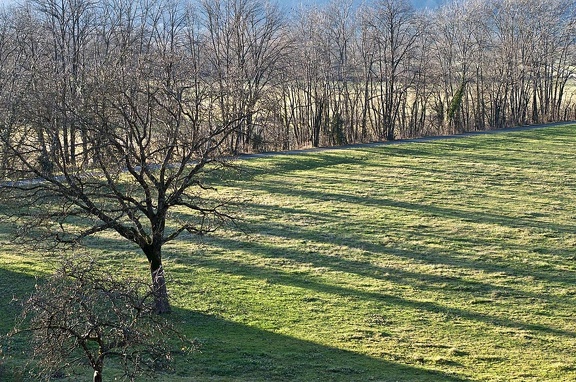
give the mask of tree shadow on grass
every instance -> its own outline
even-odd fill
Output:
[[[175,357],[175,368],[172,374],[155,375],[154,380],[237,381],[436,381],[467,381],[444,373],[382,360],[351,352],[325,346],[225,320],[214,316],[183,309],[175,309],[170,317],[191,336],[196,338],[201,344],[199,352],[180,354]],[[13,303],[13,297],[24,298],[32,292],[37,279],[29,275],[0,268],[0,329],[3,334],[11,329],[19,312],[17,305]],[[24,376],[26,370],[20,370],[27,361],[23,354],[25,343],[13,343],[11,364],[7,367],[0,362],[0,380],[7,382],[19,380]]]
[[[285,237],[315,243],[315,242],[336,245],[343,245],[347,247],[370,252],[375,255],[380,253],[413,260],[432,265],[456,266],[472,270],[482,270],[486,272],[504,272],[518,276],[535,278],[548,282],[571,285],[571,274],[560,273],[552,267],[548,269],[535,269],[522,263],[506,262],[484,262],[479,259],[462,256],[452,253],[443,253],[437,249],[417,248],[404,249],[371,241],[356,234],[349,228],[345,237],[330,236],[326,230],[326,224],[332,224],[343,225],[344,217],[310,210],[304,211],[298,208],[282,207],[274,207],[279,211],[293,217],[291,221],[306,219],[312,222],[307,227],[302,227],[289,223],[281,223],[268,220],[260,222],[247,222],[244,227],[249,234],[259,232],[280,238]],[[467,236],[461,237],[453,235],[449,238],[452,243],[458,243],[467,247],[482,247],[489,248],[495,245],[504,245],[507,250],[534,251],[534,246],[509,243],[496,243],[489,238]],[[349,263],[345,259],[332,257],[324,259],[318,258],[319,262],[329,261],[329,266],[335,264],[344,271],[360,271],[362,275],[369,275],[374,272],[383,273],[368,262],[359,263],[355,262]],[[414,237],[446,240],[447,237],[438,237],[439,233],[416,226],[410,227],[399,227],[403,233],[401,237]],[[404,209],[424,216],[429,207],[411,203],[389,203],[390,207]],[[435,207],[434,211],[435,215],[447,219],[463,219],[464,215],[469,220],[480,219],[476,215],[452,214],[446,209],[444,215],[440,215],[440,208]],[[249,205],[252,210],[265,214],[268,206],[254,203]],[[568,227],[560,226],[549,228],[561,232]],[[225,249],[234,247],[235,243],[224,244]],[[526,227],[521,222],[517,222],[518,228]],[[288,253],[288,257],[294,257],[295,253]],[[380,204],[374,204],[374,208],[380,208]],[[258,252],[266,254],[265,248]],[[557,256],[564,254],[556,251]],[[547,251],[544,247],[540,252]],[[381,227],[385,230],[391,227]],[[309,255],[306,261],[311,261]],[[221,237],[217,240],[226,240]]]
[[[545,229],[553,229],[559,232],[573,232],[576,228],[576,224],[556,224],[548,222],[540,222],[530,218],[520,218],[482,211],[469,211],[448,206],[433,205],[408,202],[395,199],[392,194],[388,197],[368,197],[343,193],[328,189],[322,191],[314,190],[294,189],[294,182],[274,180],[275,181],[261,181],[254,185],[254,191],[263,190],[271,194],[303,198],[307,200],[320,202],[330,200],[353,204],[371,208],[395,208],[418,213],[424,216],[430,216],[479,223],[500,225],[514,229],[519,228],[531,227]]]
[[[355,298],[389,306],[396,306],[421,312],[423,315],[441,313],[455,318],[459,318],[488,325],[515,329],[526,330],[538,333],[549,334],[571,338],[576,338],[576,332],[556,328],[548,326],[511,319],[449,306],[438,302],[413,300],[387,293],[375,292],[329,284],[308,274],[293,273],[275,268],[268,268],[220,258],[204,258],[199,261],[199,265],[217,270],[224,273],[249,278],[265,280],[270,283],[306,289],[315,292]],[[343,260],[340,264],[332,269],[346,271],[342,267],[347,261]],[[426,276],[422,274],[423,284],[432,283]],[[473,287],[488,288],[487,284],[479,283]],[[411,272],[403,272],[395,279],[400,279],[403,275],[407,275]],[[455,285],[461,281],[454,280]],[[265,247],[260,250],[265,251]],[[467,283],[462,283],[464,287]]]
[[[198,339],[202,344],[199,352],[190,355],[186,366],[182,367],[178,373],[181,377],[215,381],[347,381],[444,381],[448,382],[467,381],[467,379],[432,370],[383,360],[348,351],[342,350],[228,321],[212,316],[186,310],[178,309],[173,313],[181,320],[185,320],[192,331],[198,335]]]
[[[349,226],[353,224],[348,215],[352,212],[341,210],[351,206],[360,206],[365,210],[391,210],[414,215],[428,219],[440,219],[452,222],[459,222],[457,226],[469,231],[478,225],[501,228],[510,235],[521,234],[561,236],[575,232],[576,226],[570,221],[553,222],[545,217],[539,220],[536,213],[528,213],[526,209],[508,212],[497,209],[488,210],[471,204],[466,206],[437,204],[416,201],[412,202],[403,201],[385,193],[368,196],[338,189],[339,178],[336,171],[324,189],[297,187],[299,179],[265,179],[245,184],[243,188],[275,195],[278,199],[284,196],[303,200],[308,209],[297,207],[272,207],[282,213],[308,220],[310,227],[305,228],[282,226],[272,227],[274,222],[267,222],[259,227],[253,223],[248,223],[248,229],[254,232],[270,231],[281,232],[289,237],[310,240],[331,241],[323,238],[321,230],[326,230],[325,226],[315,231],[315,226],[328,223],[343,227],[342,221],[348,221]],[[538,252],[542,254],[551,253],[549,249],[536,247],[488,237],[442,234],[437,230],[406,226],[397,228],[406,234],[425,240],[450,240],[453,244],[470,248],[474,246],[489,248],[500,245],[505,246],[506,250],[526,251],[527,253]],[[452,265],[461,265],[467,268],[501,272],[503,271],[522,276],[537,277],[538,279],[566,284],[566,278],[552,266],[542,269],[526,269],[525,264],[501,263],[485,263],[477,259],[470,261],[449,256]],[[380,245],[347,234],[347,246],[365,249],[376,253],[384,249]],[[334,214],[315,211],[314,204],[333,201],[337,205],[344,205]],[[393,251],[399,255],[432,263],[445,260],[445,256],[420,256],[400,251]],[[249,209],[261,215],[266,215],[271,206],[255,203],[247,205]],[[571,252],[554,249],[553,256],[572,257]],[[371,226],[385,232],[391,228],[385,224],[379,227],[376,222]],[[297,163],[306,162],[306,158],[296,158]],[[348,163],[347,158],[340,163]],[[324,175],[322,181],[327,182]]]
[[[21,301],[29,297],[34,289],[37,279],[29,274],[11,271],[3,268],[0,262],[0,382],[22,381],[25,373],[27,358],[23,353],[28,346],[27,339],[21,336],[14,337],[8,342],[5,337],[14,327],[21,311]]]
[[[37,279],[29,274],[11,271],[3,268],[0,263],[0,336],[4,335],[12,329],[15,323],[16,317],[20,314],[21,306],[20,302],[30,296],[34,289]]]

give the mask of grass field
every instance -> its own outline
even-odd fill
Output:
[[[174,311],[171,317],[184,332],[201,343],[200,352],[176,357],[175,372],[154,379],[170,381],[576,381],[576,126],[379,147],[280,156],[242,161],[246,173],[228,180],[218,190],[247,199],[240,226],[201,240],[190,236],[166,248],[165,254]],[[0,261],[0,333],[9,331],[17,311],[11,300],[32,290],[36,278],[51,269],[41,254],[14,247],[6,241],[10,227],[0,227],[3,234]],[[124,242],[110,235],[89,241],[89,250],[113,263],[136,263],[134,272],[146,273],[145,258]],[[25,374],[24,343],[16,343],[14,350],[0,358],[0,381],[20,381]],[[68,380],[88,380],[91,374],[88,367],[83,377],[73,376]]]

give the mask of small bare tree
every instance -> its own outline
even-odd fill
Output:
[[[136,279],[115,277],[87,256],[76,256],[63,261],[61,267],[44,283],[38,285],[30,298],[24,302],[24,308],[19,323],[10,335],[26,332],[32,332],[31,350],[38,377],[48,380],[69,367],[89,364],[94,371],[93,382],[101,381],[105,362],[110,358],[119,358],[128,379],[133,380],[138,375],[166,368],[171,358],[169,342],[175,333],[181,341],[186,341],[163,317],[154,313],[153,291],[148,283]]]

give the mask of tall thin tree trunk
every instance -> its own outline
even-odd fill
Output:
[[[322,123],[322,119],[324,111],[324,99],[317,101],[314,120],[313,131],[313,137],[312,141],[313,147],[319,147],[320,143],[320,139]]]

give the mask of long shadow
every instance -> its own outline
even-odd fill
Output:
[[[453,292],[468,294],[472,298],[489,298],[493,293],[515,300],[517,304],[532,299],[545,300],[548,296],[518,289],[511,285],[498,285],[456,277],[421,273],[395,267],[378,266],[369,261],[300,251],[293,248],[285,249],[255,242],[250,242],[241,245],[252,254],[265,258],[283,259],[341,272],[350,273],[376,280],[384,280],[395,284],[419,288],[425,291],[438,291],[448,296]],[[480,269],[487,272],[504,272],[518,276],[528,276],[563,284],[572,285],[568,276],[551,271],[544,272],[533,269],[514,268],[500,263],[491,264],[435,253],[389,247],[363,240],[354,235],[335,239],[348,247],[371,252],[375,257],[379,254],[401,257],[426,264],[441,265],[466,269]],[[574,337],[574,333],[557,329],[470,312],[460,309],[449,308],[439,304],[416,302],[395,297],[329,286],[317,285],[310,289],[343,295],[356,294],[362,298],[374,301],[386,301],[393,304],[431,312],[447,312],[453,315],[475,321],[494,324],[506,327],[548,332]],[[263,223],[250,222],[248,229],[253,232],[263,232],[280,238],[285,237],[293,240],[334,244],[334,238],[330,239],[322,229],[307,228],[304,230],[294,226],[267,221]],[[188,260],[185,256],[182,261],[218,269],[226,273],[265,279],[273,278],[279,275],[277,270],[261,268],[238,262],[215,260],[208,256],[200,259],[193,256]],[[227,250],[238,246],[240,240],[223,237],[208,238],[210,245]],[[286,208],[281,211],[292,215],[305,214],[317,220],[338,221],[338,217]],[[287,272],[281,279],[281,284],[304,287],[311,285],[305,277],[293,276]],[[108,247],[112,248],[123,243],[122,239],[101,239],[94,242],[96,248]],[[252,205],[253,210],[266,209],[266,206]],[[419,232],[414,234],[423,235]]]
[[[403,157],[440,158],[444,160],[447,152],[456,159],[460,157],[471,162],[482,159],[492,162],[525,165],[530,162],[530,156],[526,155],[522,158],[506,155],[512,151],[510,147],[502,148],[503,156],[478,153],[473,149],[487,149],[494,150],[491,140],[481,139],[476,141],[441,138],[435,137],[431,139],[412,140],[388,142],[380,144],[361,144],[315,150],[306,150],[263,154],[264,159],[271,156],[275,160],[271,166],[242,173],[242,180],[250,179],[261,173],[271,174],[277,171],[284,172],[300,170],[311,170],[345,164],[359,163],[364,160],[358,154],[365,154],[365,159],[378,155],[390,157]],[[505,131],[507,139],[515,145],[532,142],[539,137],[545,139],[553,128],[544,130],[524,132],[520,129]],[[573,136],[561,129],[554,129],[554,139],[569,141]],[[261,158],[259,155],[247,155],[239,159]],[[349,149],[352,154],[346,157],[341,154]],[[533,151],[523,151],[524,154],[533,154]],[[425,145],[413,144],[418,142],[426,143]],[[521,152],[521,149],[514,149]],[[500,140],[505,138],[496,138]]]
[[[574,232],[576,229],[576,224],[566,225],[554,224],[547,222],[539,222],[532,219],[528,220],[515,217],[509,217],[503,214],[495,214],[478,211],[473,212],[435,205],[412,203],[402,201],[389,198],[360,196],[351,194],[331,192],[329,189],[324,189],[321,193],[316,190],[295,189],[291,187],[293,183],[289,181],[276,181],[272,182],[260,182],[252,187],[254,191],[265,191],[269,193],[274,194],[305,198],[318,201],[335,200],[369,207],[382,208],[387,208],[392,207],[420,213],[424,215],[454,219],[459,219],[465,221],[473,221],[478,223],[495,224],[512,228],[523,228],[528,226],[545,229],[552,229],[561,232]]]
[[[170,319],[177,323],[182,329],[201,344],[198,352],[176,354],[174,376],[190,380],[217,380],[221,378],[229,380],[272,381],[308,381],[312,380],[333,381],[364,381],[368,380],[389,381],[436,381],[463,382],[468,380],[440,372],[389,361],[302,340],[221,319],[217,317],[183,309],[175,309]],[[34,288],[37,279],[28,275],[0,268],[0,329],[2,334],[10,330],[19,311],[17,305],[13,303],[13,298],[25,298]],[[0,381],[7,382],[20,380],[26,370],[6,369],[0,362]],[[4,354],[14,358],[21,357],[19,365],[24,365],[26,360],[23,354],[26,344],[22,343],[14,343],[15,348],[2,350],[16,352]],[[169,379],[170,375],[163,376]]]
[[[469,222],[497,225],[515,229],[523,229],[527,227],[544,232],[555,231],[559,233],[572,233],[576,229],[575,225],[552,224],[548,222],[542,222],[532,219],[517,218],[487,213],[483,211],[468,211],[434,205],[411,203],[398,200],[372,197],[368,198],[354,195],[335,193],[325,190],[321,193],[310,190],[292,190],[285,184],[262,184],[261,187],[265,188],[268,192],[290,196],[300,196],[320,202],[328,200],[337,200],[343,202],[375,208],[392,208],[418,214],[424,216]],[[283,212],[296,216],[309,215],[312,222],[341,221],[342,217],[335,216],[314,211],[305,211],[283,207],[274,207]],[[364,241],[350,235],[346,239],[348,245],[359,248],[371,248],[375,251],[382,248],[373,243]],[[553,281],[558,281],[558,274],[541,272],[539,275],[537,270],[531,270],[530,275]],[[495,244],[489,240],[479,241],[470,237],[469,244],[490,246]],[[284,232],[288,232],[298,238],[298,227],[279,227]],[[269,223],[268,228],[249,224],[249,229],[254,232],[260,232],[261,227],[268,231],[273,223]],[[256,211],[260,210],[265,213],[268,206],[253,203],[250,207]],[[417,236],[424,237],[431,234],[421,231],[413,233]],[[466,264],[475,268],[481,268],[483,263]],[[519,247],[516,249],[532,250],[532,247]],[[495,270],[494,265],[489,265],[488,270]],[[523,270],[514,268],[514,274]]]
[[[296,274],[276,269],[262,267],[220,258],[204,258],[196,264],[218,270],[223,273],[244,277],[251,279],[266,280],[271,283],[307,289],[318,292],[342,296],[352,296],[359,299],[421,311],[425,314],[430,313],[443,313],[456,318],[461,318],[472,321],[479,322],[495,326],[526,330],[563,336],[570,338],[576,338],[576,332],[558,329],[544,325],[534,324],[470,311],[458,308],[451,307],[434,302],[411,300],[389,294],[372,292],[335,285],[328,284],[308,275]]]
[[[491,148],[489,152],[468,149],[460,151],[452,150],[447,146],[445,151],[436,152],[432,150],[425,150],[421,147],[402,147],[396,148],[392,151],[372,149],[357,150],[372,157],[383,157],[406,158],[411,161],[404,165],[397,161],[390,165],[383,163],[377,166],[400,168],[415,171],[424,171],[429,173],[450,175],[453,179],[456,175],[474,176],[468,169],[475,164],[480,165],[496,166],[502,172],[506,172],[513,179],[517,178],[514,172],[519,169],[526,170],[534,169],[539,171],[542,164],[538,160],[549,153],[545,151],[526,150],[507,147],[495,153],[496,149]],[[449,166],[449,170],[442,170],[442,168],[420,167],[416,159],[423,159],[445,163]],[[546,164],[551,169],[566,169],[561,165]],[[464,163],[466,165],[461,168],[460,163]],[[437,150],[441,150],[440,146],[435,148]],[[492,176],[488,172],[485,176]]]
[[[389,294],[369,292],[362,290],[331,285],[314,280],[313,276],[294,274],[275,268],[265,268],[231,260],[218,259],[207,257],[201,260],[196,260],[202,265],[217,269],[221,272],[253,278],[271,281],[280,284],[310,289],[319,292],[329,293],[342,296],[355,296],[361,299],[419,310],[431,313],[445,312],[451,316],[498,326],[560,335],[576,339],[576,333],[551,327],[483,314],[457,308],[453,308],[439,303],[416,301],[406,299]],[[378,267],[366,262],[349,260],[316,254],[308,256],[304,253],[295,253],[294,248],[283,252],[280,257],[298,261],[302,259],[319,267],[326,267],[338,271],[355,273],[362,276],[374,278],[386,278],[399,284],[422,286],[426,289],[433,289],[434,284],[445,284],[449,287],[439,286],[435,287],[448,292],[450,289],[460,291],[467,289],[473,292],[485,294],[492,291],[501,291],[509,293],[511,297],[524,298],[529,297],[541,299],[545,296],[521,293],[510,287],[495,286],[479,282],[467,281],[457,278],[452,279],[430,275],[419,274],[395,268],[386,269],[382,267]],[[270,248],[252,243],[249,248],[250,252],[265,257],[270,255]],[[222,239],[217,239],[224,248],[229,248],[235,243]]]
[[[200,352],[191,354],[186,361],[186,365],[179,370],[177,374],[199,381],[204,377],[208,380],[217,380],[268,381],[367,381],[371,380],[384,381],[432,381],[463,382],[467,379],[420,367],[388,361],[287,336],[224,320],[217,317],[188,310],[178,309],[173,313],[178,321],[186,321],[191,335],[197,335],[197,340],[201,343]]]
[[[448,294],[452,292],[467,293],[473,298],[487,298],[494,293],[520,302],[530,299],[545,300],[548,296],[515,288],[513,284],[507,285],[498,285],[456,277],[452,277],[414,272],[404,269],[376,265],[369,260],[377,260],[379,254],[404,258],[426,264],[482,270],[486,272],[505,273],[520,277],[526,276],[566,285],[572,285],[570,277],[552,270],[548,272],[529,268],[499,263],[488,263],[456,256],[411,248],[410,250],[387,246],[361,239],[358,235],[349,234],[344,238],[331,238],[324,229],[307,227],[303,229],[287,223],[283,224],[270,221],[259,223],[250,221],[245,227],[249,232],[263,232],[268,235],[313,243],[340,244],[350,248],[370,252],[374,258],[363,260],[306,252],[292,248],[275,247],[251,241],[242,245],[247,251],[262,258],[284,259],[321,268],[328,268],[335,271],[350,273],[376,280],[382,280],[429,291],[434,290]],[[298,210],[283,207],[282,212],[295,216],[305,215],[316,221],[335,222],[340,218],[330,215]],[[227,250],[238,247],[241,239],[216,236],[204,239],[212,246]],[[95,248],[120,248],[126,244],[124,240],[108,238],[91,241]],[[199,259],[189,260],[220,269],[208,256],[205,263]],[[250,266],[237,263],[226,263],[234,269],[242,269]],[[247,276],[253,271],[260,275],[259,268],[248,269],[241,274]],[[267,206],[251,205],[254,210],[262,209],[263,214]],[[134,256],[143,258],[138,249],[134,248]],[[483,243],[475,242],[474,245],[490,245],[490,242]],[[413,232],[414,236],[422,236],[423,232]],[[487,322],[493,319],[486,317],[482,320]],[[170,253],[168,246],[166,255]]]
[[[296,155],[292,154],[274,156],[273,162],[262,162],[266,164],[262,167],[240,168],[240,171],[230,172],[226,173],[228,181],[239,181],[243,183],[250,180],[254,180],[257,176],[264,175],[272,175],[278,173],[283,174],[290,171],[311,170],[326,168],[330,168],[337,165],[347,164],[362,163],[364,160],[356,155],[345,156],[339,155],[333,155],[330,151],[320,154],[312,152],[305,152]],[[257,160],[261,161],[266,161],[266,158]]]
[[[521,262],[486,262],[481,259],[461,256],[454,252],[444,253],[424,247],[420,248],[416,246],[408,249],[399,248],[392,245],[386,245],[367,240],[350,229],[348,235],[339,238],[331,237],[322,226],[316,228],[314,223],[307,227],[299,227],[293,224],[267,221],[259,223],[250,222],[247,228],[249,232],[266,232],[272,235],[284,236],[292,239],[329,244],[340,244],[352,248],[370,252],[376,257],[380,254],[391,255],[417,261],[424,264],[449,266],[473,270],[480,270],[490,273],[505,273],[519,277],[527,277],[563,285],[569,286],[576,282],[575,274],[560,272],[553,267],[538,269],[526,265]],[[317,258],[319,265],[327,262],[338,269],[349,272],[358,272],[365,276],[375,273],[382,273],[367,262],[360,264],[346,263],[347,259],[337,258]],[[304,211],[283,206],[280,211],[294,217],[306,216],[313,222],[344,224],[352,225],[351,221],[343,223],[342,217],[311,211]],[[409,237],[428,238],[435,240],[445,240],[446,237],[439,238],[436,233],[417,227],[391,227],[402,230],[402,237]],[[454,237],[449,238],[452,243],[462,242],[465,246],[493,247],[495,243],[489,239],[482,239],[478,237]],[[506,250],[514,250],[528,252],[536,250],[533,246],[506,243]],[[465,285],[472,286],[471,282],[467,282],[460,279],[452,280],[440,278],[436,281],[453,282],[456,289]],[[255,204],[250,207],[264,214],[267,207]],[[477,283],[473,283],[481,290],[493,289],[496,287]],[[509,289],[512,294],[517,295],[512,288],[497,287],[498,290]],[[319,255],[315,253],[314,256],[306,256],[308,261]],[[468,215],[467,219],[474,221],[475,215]],[[417,274],[410,278],[415,281],[419,278]],[[547,250],[538,250],[540,254],[545,254]],[[545,296],[534,295],[535,298],[545,298]],[[289,257],[296,255],[292,252],[286,255]],[[573,256],[571,252],[566,252],[566,256]],[[520,292],[520,295],[527,296],[526,292]],[[234,242],[225,245],[235,246]],[[433,286],[434,280],[428,280]],[[555,252],[556,256],[563,253]],[[399,205],[405,206],[406,202]],[[424,275],[419,275],[421,280]],[[264,248],[263,254],[267,253]],[[399,283],[404,279],[400,278]]]
[[[265,259],[286,259],[296,263],[309,264],[319,268],[328,268],[335,271],[350,273],[376,280],[385,280],[400,285],[411,286],[428,290],[469,292],[477,297],[487,296],[494,292],[501,293],[513,298],[529,298],[544,299],[543,295],[519,290],[510,285],[506,286],[464,279],[459,277],[429,274],[411,271],[397,267],[388,267],[377,265],[368,260],[349,259],[344,256],[328,255],[316,252],[312,253],[301,251],[293,248],[285,249],[252,242],[242,246],[251,253]],[[501,272],[506,271],[517,276],[538,276],[539,272],[513,269],[500,265],[481,264],[457,258],[449,258],[433,253],[428,253],[383,246],[349,237],[338,239],[338,243],[345,243],[346,248],[357,249],[370,252],[371,260],[378,261],[380,255],[399,257],[417,261],[423,264],[440,265],[465,269],[481,269],[487,272]],[[313,243],[322,243],[322,232],[314,230],[307,232],[297,231],[287,232],[285,228],[271,223],[267,223],[256,226],[261,228],[261,232],[269,232],[270,228],[279,234],[278,238],[286,238]],[[237,240],[219,237],[210,241],[211,245],[225,250],[239,246]],[[572,284],[568,278],[559,275],[553,281],[564,283],[568,286]]]
[[[339,194],[322,192],[322,195],[314,196],[314,191],[303,191],[316,201],[323,202],[332,200],[357,205],[362,205],[374,209],[378,209],[383,207],[415,214],[420,217],[441,218],[446,220],[457,221],[462,223],[487,224],[505,227],[513,229],[530,229],[538,232],[573,233],[576,229],[576,225],[566,224],[554,224],[524,217],[516,217],[495,215],[476,210],[461,210],[436,206],[428,204],[414,203],[391,199],[375,198],[368,198]],[[315,211],[311,208],[305,211],[297,208],[274,206],[276,211],[296,217],[307,217],[313,224],[320,223],[334,223],[349,224],[354,222],[353,215],[348,222],[343,222],[344,216]],[[246,207],[251,209],[256,213],[266,214],[270,207],[256,203],[245,203]],[[425,237],[430,234],[423,230],[411,232],[408,226],[401,226],[402,230],[406,230],[408,234]],[[470,240],[470,244],[492,245],[495,243],[488,239],[481,241],[471,238],[465,238]],[[251,232],[261,232],[260,227],[252,222],[248,222],[245,228]],[[508,248],[512,249],[531,250],[532,246],[522,246],[518,244],[506,243]],[[291,225],[284,225],[278,224],[278,228],[290,232],[296,232],[298,228]],[[384,232],[393,226],[376,227]],[[363,245],[372,245],[368,242],[359,242]],[[358,240],[360,239],[347,237],[347,240]],[[347,232],[355,232],[350,228]],[[457,240],[456,236],[449,239]],[[307,230],[314,230],[308,226]],[[278,187],[280,191],[284,187]]]
[[[0,381],[4,382],[21,381],[25,371],[21,365],[26,363],[27,360],[24,351],[29,345],[26,338],[22,336],[17,336],[8,341],[5,337],[14,327],[21,312],[22,306],[21,302],[30,296],[34,289],[36,282],[36,278],[27,274],[4,269],[0,259],[0,350],[2,353],[0,357]],[[20,358],[16,365],[8,363],[11,357]]]
[[[28,298],[34,290],[36,282],[36,278],[27,274],[12,271],[4,269],[0,262],[0,337],[6,334],[14,327],[16,318],[20,314],[22,300]]]

